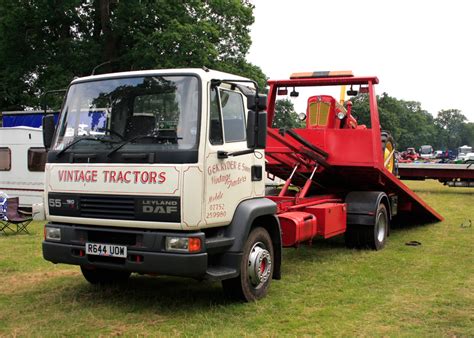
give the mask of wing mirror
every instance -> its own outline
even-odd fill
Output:
[[[267,96],[265,95],[260,95],[256,98],[255,95],[250,95],[252,96],[247,96],[247,109],[259,112],[258,111],[266,110],[267,108]]]
[[[256,112],[252,110],[248,111],[247,129],[247,148],[252,149],[263,149],[266,147],[267,125],[267,113],[264,111]]]
[[[290,97],[297,97],[299,96],[299,92],[296,91],[294,87],[293,89],[290,93]]]
[[[247,99],[248,114],[247,123],[247,147],[250,149],[264,149],[266,145],[267,123],[267,115],[266,111],[267,105],[267,95],[260,95],[257,97],[253,96],[249,96]]]
[[[55,130],[55,128],[54,115],[50,114],[49,115],[45,115],[42,120],[43,134],[43,143],[47,151],[51,146]]]

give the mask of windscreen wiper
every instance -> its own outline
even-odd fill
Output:
[[[102,142],[103,143],[115,143],[117,142],[109,139],[100,138],[96,137],[82,137],[73,141],[66,146],[56,154],[56,158],[59,158],[63,153],[74,145],[80,142],[85,140]]]
[[[107,157],[109,157],[124,146],[130,143],[139,139],[148,138],[154,138],[160,140],[174,140],[176,141],[182,139],[182,137],[180,137],[173,135],[166,135],[152,134],[149,134],[145,135],[139,135],[132,138],[123,142],[110,151],[107,155]]]

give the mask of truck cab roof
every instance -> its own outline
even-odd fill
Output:
[[[199,76],[203,81],[209,81],[213,79],[242,80],[248,80],[247,78],[228,73],[223,72],[209,69],[197,68],[178,68],[174,69],[159,69],[147,70],[133,71],[121,72],[87,76],[75,79],[70,83],[73,84],[83,82],[99,80],[119,78],[128,77],[135,77],[155,75],[169,75],[190,74]]]

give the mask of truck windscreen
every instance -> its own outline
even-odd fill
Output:
[[[156,76],[115,78],[85,82],[81,82],[71,85],[62,111],[60,124],[52,150],[60,152],[69,151],[102,151],[110,154],[114,149],[127,152],[142,151],[173,152],[181,150],[196,150],[198,145],[199,82],[197,76],[179,76]]]

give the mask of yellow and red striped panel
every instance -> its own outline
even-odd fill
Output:
[[[291,74],[290,79],[309,78],[316,78],[337,77],[352,77],[354,76],[352,72],[353,71],[317,71],[313,72],[303,72],[295,73]]]

